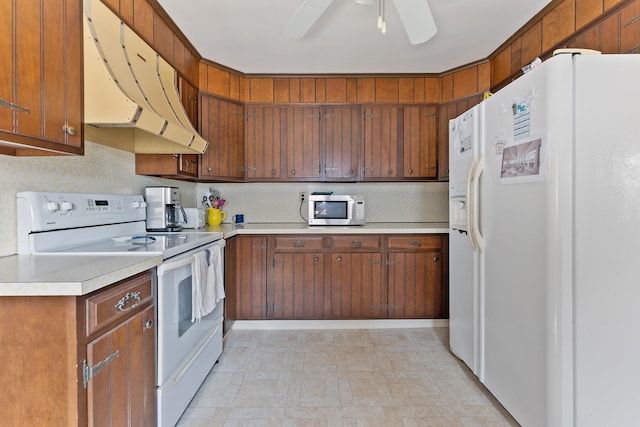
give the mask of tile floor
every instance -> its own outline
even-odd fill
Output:
[[[232,330],[226,337],[223,355],[210,373],[178,423],[178,427],[209,426],[360,426],[416,426],[463,427],[514,426],[518,425],[467,368],[448,350],[448,328],[419,328],[415,329],[342,330],[288,330],[258,331]]]

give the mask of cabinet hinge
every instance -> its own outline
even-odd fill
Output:
[[[370,261],[370,264],[373,265],[382,265],[382,261]]]
[[[287,263],[284,261],[277,261],[274,259],[273,258],[272,265],[275,268],[276,265],[280,264],[283,265]]]
[[[386,263],[386,265],[398,265],[401,263],[398,261],[393,261],[387,260]]]
[[[386,309],[389,310],[393,310],[401,308],[401,306],[397,305],[386,305]]]
[[[85,389],[86,389],[89,381],[116,358],[120,356],[120,352],[121,351],[117,350],[105,359],[99,362],[92,367],[88,366],[86,359],[83,360],[83,384]]]
[[[252,248],[257,249],[266,249],[269,247],[266,245],[253,245]]]

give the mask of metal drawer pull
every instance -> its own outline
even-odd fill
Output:
[[[83,379],[84,387],[86,390],[89,380],[92,378],[108,365],[116,358],[120,356],[120,352],[121,351],[117,350],[105,359],[99,362],[92,367],[88,366],[86,359],[83,360]]]
[[[140,304],[141,298],[141,292],[134,292],[132,293],[128,293],[115,304],[115,308],[121,311],[128,311],[136,307]],[[125,308],[126,304],[134,300],[136,301],[134,304],[127,308]]]
[[[336,262],[341,263],[342,261],[342,257],[337,257],[336,260]]]
[[[363,244],[361,241],[352,241],[351,243],[350,241],[350,246],[353,248],[361,248]]]
[[[318,263],[319,261],[319,257],[315,256],[317,257],[314,257],[313,261],[315,262],[313,263]]]
[[[305,242],[303,241],[297,240],[292,243],[293,248],[294,247],[299,248],[305,247]]]
[[[434,262],[438,262],[439,261],[439,257],[438,256],[434,256],[433,259]]]
[[[415,247],[420,247],[422,246],[422,242],[418,241],[410,241],[409,244],[410,246]]]
[[[150,329],[153,328],[153,320],[147,320],[147,321],[143,323],[143,327],[146,329]]]

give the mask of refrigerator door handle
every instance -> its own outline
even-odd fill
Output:
[[[476,167],[478,162],[478,158],[474,158],[470,167],[469,170],[466,182],[466,195],[467,199],[466,208],[466,217],[467,235],[469,239],[473,251],[475,252],[478,250],[476,242],[474,239],[473,226],[474,222],[473,219],[475,215],[474,206],[474,196],[472,192],[473,188],[472,183]]]
[[[484,243],[484,239],[480,230],[479,224],[480,194],[480,179],[485,167],[485,158],[483,156],[478,158],[475,164],[475,168],[472,168],[471,174],[474,175],[471,177],[472,195],[472,205],[471,209],[473,214],[470,219],[471,225],[471,233],[472,239],[475,243],[475,247],[478,252],[483,253],[485,245]]]

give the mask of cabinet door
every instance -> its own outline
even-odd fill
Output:
[[[286,107],[283,112],[285,115],[284,123],[285,135],[284,135],[286,155],[286,178],[290,180],[305,179],[319,179],[321,162],[320,155],[320,108],[316,107]]]
[[[207,150],[201,157],[202,164],[201,171],[201,178],[225,179],[235,181],[240,180],[244,177],[244,113],[242,105],[209,96],[203,95],[201,99],[201,134],[209,143]]]
[[[197,178],[198,155],[192,154],[135,154],[135,168],[136,174],[144,175],[161,176],[169,177],[179,179]]]
[[[388,252],[388,294],[387,317],[392,318],[443,318],[442,307],[442,254],[440,249],[426,252]]]
[[[236,318],[240,320],[265,319],[267,315],[267,272],[266,268],[267,264],[267,238],[263,236],[247,236],[236,236],[236,256],[238,261],[236,265],[235,278],[235,284],[228,284],[236,287],[235,295],[236,297]]]
[[[198,129],[198,89],[194,86],[189,83],[186,79],[179,77],[179,86],[182,104],[183,104],[185,111],[192,124],[194,129]]]
[[[363,151],[364,163],[362,167],[362,177],[364,180],[371,179],[385,180],[397,178],[399,174],[398,162],[399,158],[398,153],[398,143],[399,127],[398,118],[399,108],[396,106],[371,106],[364,108],[363,115],[363,136],[364,142]]]
[[[282,141],[281,130],[281,108],[270,106],[248,106],[246,110],[246,178],[250,180],[260,180],[281,179],[281,145]]]
[[[331,285],[330,289],[331,315],[332,319],[364,319],[381,318],[386,315],[386,296],[383,290],[383,275],[382,256],[380,252],[371,253],[355,252],[332,252],[331,257]]]
[[[404,106],[403,111],[403,178],[437,178],[437,107],[433,106],[417,105],[419,106]]]
[[[272,311],[271,316],[275,319],[321,319],[325,317],[325,305],[329,302],[325,300],[324,283],[324,254],[320,252],[274,252],[272,263],[272,285],[268,293],[268,300]]]
[[[90,367],[103,366],[87,384],[88,415],[89,425],[97,426],[128,425],[155,426],[155,332],[153,326],[154,307],[149,307],[91,342],[87,346],[87,363]]]
[[[359,158],[360,136],[359,126],[360,120],[360,107],[332,107],[325,107],[323,118],[324,159],[322,172],[325,180],[356,180],[359,176]]]
[[[82,134],[81,59],[81,2],[54,0],[44,2],[0,0],[1,15],[0,20],[0,53],[2,57],[0,73],[3,77],[0,83],[0,139],[19,142],[27,149],[32,147],[77,154],[82,154],[83,139]],[[31,150],[10,149],[7,154],[35,154]]]

